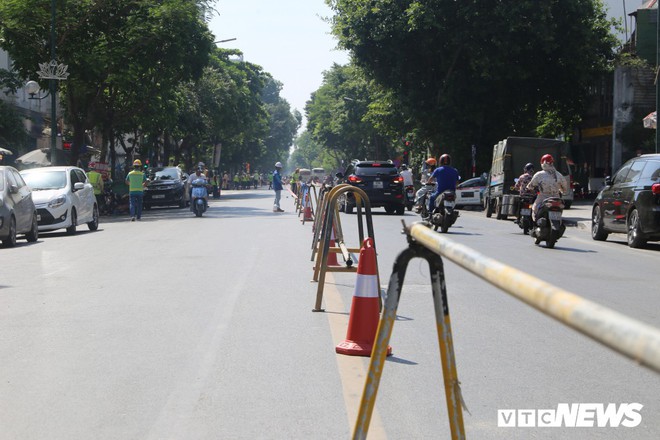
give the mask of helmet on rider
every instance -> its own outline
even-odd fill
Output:
[[[400,169],[402,170],[406,170],[408,169],[407,165],[403,164],[404,165],[401,165]]]
[[[554,160],[551,154],[545,154],[541,159],[541,164],[547,163],[552,164],[554,163]]]
[[[136,167],[140,167],[142,166],[142,162],[138,159],[136,159],[135,161],[134,159],[133,166]]]
[[[531,163],[527,163],[524,167],[524,172],[530,172],[534,171],[535,168],[533,164]]]
[[[435,166],[436,164],[437,163],[435,158],[431,157],[424,162],[428,165]]]
[[[451,159],[450,155],[446,154],[442,154],[440,158],[440,165],[446,166],[444,165],[450,165],[451,161]]]
[[[278,161],[278,162],[275,163],[275,167],[278,168],[282,168],[282,163]]]

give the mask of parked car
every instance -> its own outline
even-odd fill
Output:
[[[346,183],[362,189],[368,196],[371,207],[384,207],[387,213],[403,215],[405,211],[405,202],[403,190],[403,180],[394,164],[387,161],[353,161],[345,171],[337,175],[340,183]],[[351,213],[356,203],[353,193],[349,192],[339,199],[340,209],[347,213]]]
[[[149,181],[144,192],[143,207],[148,210],[151,206],[169,206],[176,205],[181,208],[185,207],[190,198],[186,186],[186,177],[179,167],[166,167],[164,168],[154,168],[148,171]]]
[[[13,247],[16,243],[17,235],[25,235],[27,242],[34,242],[38,240],[38,220],[36,208],[32,198],[32,194],[29,188],[17,170],[9,166],[0,166],[0,239],[5,247]]]
[[[65,228],[69,235],[76,234],[77,226],[86,223],[90,231],[98,230],[99,211],[93,189],[84,171],[80,168],[71,166],[53,166],[23,170],[21,174],[32,191],[35,205],[37,209],[39,231],[50,231]]]
[[[484,195],[487,185],[487,178],[485,174],[484,176],[472,178],[458,184],[456,188],[456,207],[469,206],[475,206],[484,207]]]
[[[626,162],[617,172],[614,177],[605,179],[605,186],[597,196],[592,209],[592,239],[597,240],[606,240],[610,233],[627,233],[627,241],[629,246],[635,248],[644,246],[647,241],[655,241],[660,240],[660,154],[649,154],[634,158]]]

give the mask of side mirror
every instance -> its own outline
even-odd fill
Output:
[[[17,186],[12,184],[12,185],[9,186],[9,191],[11,194],[15,194],[18,193],[18,188]]]
[[[607,176],[607,178],[606,176],[604,182],[606,186],[611,186],[612,184],[612,180],[611,176]]]
[[[84,183],[80,182],[76,182],[73,187],[73,192],[84,189]]]

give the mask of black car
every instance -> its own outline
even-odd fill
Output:
[[[660,154],[649,154],[634,158],[626,162],[617,172],[613,178],[606,178],[604,187],[597,197],[592,209],[592,239],[597,240],[606,240],[610,233],[626,233],[628,245],[634,248],[643,247],[647,241],[655,241],[660,240]]]
[[[147,173],[149,180],[144,192],[143,206],[147,209],[153,206],[169,206],[176,205],[181,208],[185,207],[188,200],[188,196],[185,189],[185,177],[181,170],[177,167],[167,167],[163,168],[152,168]]]
[[[384,207],[387,213],[403,215],[405,210],[405,203],[403,187],[403,180],[394,164],[387,161],[354,161],[344,172],[337,175],[340,183],[346,183],[362,189],[368,196],[371,207]],[[355,206],[355,199],[353,193],[349,192],[340,199],[340,209],[347,213],[351,213]]]

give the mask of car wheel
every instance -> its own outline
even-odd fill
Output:
[[[570,209],[572,205],[572,201],[564,201],[564,208],[566,209]]]
[[[385,206],[385,210],[387,214],[391,215],[395,213],[395,208],[391,206]]]
[[[99,221],[99,213],[97,205],[95,203],[93,210],[93,217],[92,221],[87,223],[87,225],[90,231],[95,231],[98,229]]]
[[[33,216],[32,226],[30,232],[26,234],[26,240],[29,242],[36,242],[38,239],[38,224],[37,215],[36,212]]]
[[[186,204],[185,200],[182,199],[179,203],[178,206],[180,208],[185,208]]]
[[[77,220],[77,216],[75,208],[72,208],[71,213],[71,226],[67,227],[66,230],[67,234],[72,235],[76,234]]]
[[[406,209],[405,205],[402,205],[396,208],[396,214],[399,215],[404,215],[405,213],[405,209]]]
[[[8,248],[14,247],[16,244],[16,224],[15,217],[11,216],[8,230],[8,234],[6,238],[2,240],[3,245]]]
[[[491,199],[489,198],[490,199],[486,199],[485,204],[486,217],[489,218],[491,218],[493,213],[493,204]]]
[[[602,241],[606,240],[609,234],[604,230],[604,227],[601,210],[599,205],[595,205],[592,212],[592,223],[591,234],[593,240]]]
[[[638,248],[642,247],[646,244],[646,240],[640,230],[640,224],[639,213],[637,209],[633,209],[628,218],[627,227],[627,237],[628,245],[632,248]]]
[[[505,218],[507,217],[503,215],[501,211],[502,209],[501,203],[499,197],[496,201],[495,208],[496,219],[499,220],[507,219]]]

